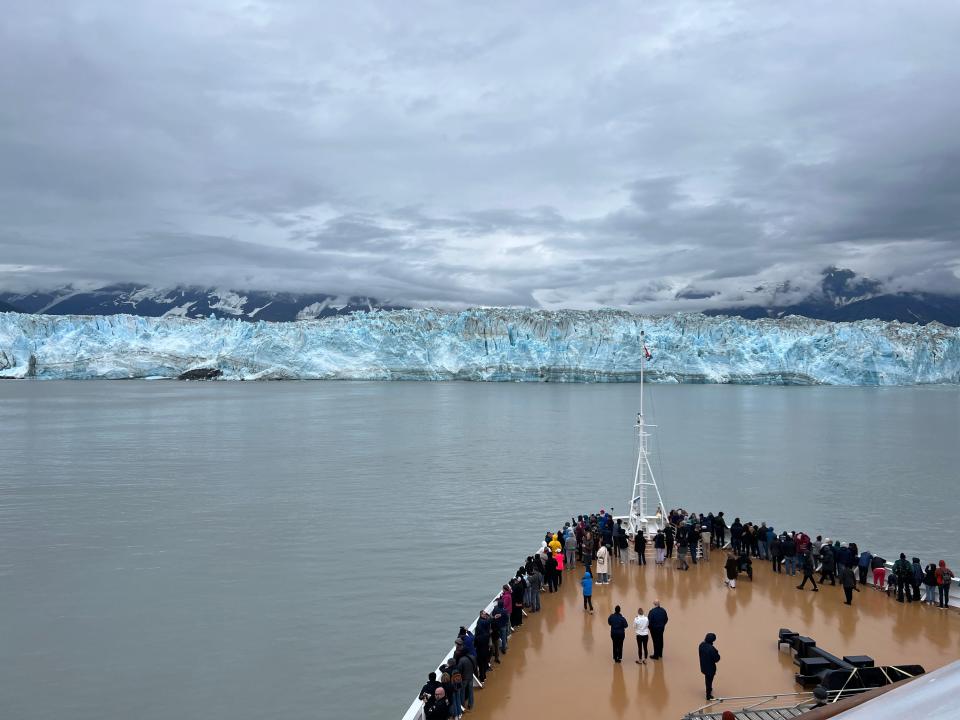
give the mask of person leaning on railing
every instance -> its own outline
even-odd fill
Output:
[[[939,596],[939,608],[946,609],[949,604],[949,593],[952,582],[955,576],[952,570],[946,566],[945,561],[941,559],[936,570],[936,576],[938,584]]]

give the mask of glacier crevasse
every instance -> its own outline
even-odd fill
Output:
[[[654,358],[649,365],[650,381],[775,384],[900,385],[960,382],[960,330],[933,323],[925,326],[877,321],[834,323],[798,317],[755,321],[690,314],[649,317],[621,311],[549,311],[491,308],[460,311],[417,310],[377,311],[311,321],[272,323],[220,319],[154,318],[126,315],[104,316],[58,316],[0,313],[0,376],[63,379],[173,378],[190,369],[217,368],[225,379],[383,379],[606,382],[639,379],[642,329]]]

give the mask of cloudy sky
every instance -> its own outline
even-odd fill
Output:
[[[275,0],[11,0],[0,20],[0,289],[123,281],[364,294],[400,302],[690,309],[767,300],[783,282],[802,295],[828,264],[851,268],[897,289],[960,291],[960,6],[955,0],[893,3],[649,1],[609,2],[471,2]]]

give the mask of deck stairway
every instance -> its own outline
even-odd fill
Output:
[[[735,711],[734,716],[735,720],[788,720],[800,716],[810,708],[804,707],[800,708],[796,707],[782,707],[780,708],[773,708]],[[722,720],[722,711],[717,713],[703,714],[687,717],[691,720]]]

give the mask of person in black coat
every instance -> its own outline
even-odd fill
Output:
[[[648,616],[650,634],[653,640],[654,653],[649,657],[654,660],[660,660],[663,656],[663,645],[664,631],[669,618],[666,611],[660,605],[659,600],[654,600],[654,607],[650,612]]]
[[[840,573],[840,579],[845,597],[845,604],[852,605],[852,595],[854,591],[859,591],[857,584],[857,579],[852,567],[848,565],[843,568]]]
[[[426,701],[424,709],[424,713],[426,720],[446,720],[450,715],[450,702],[443,688],[436,688],[434,697]]]
[[[813,576],[814,574],[814,566],[812,554],[809,550],[803,553],[801,560],[803,574],[803,578],[801,584],[797,586],[797,590],[803,590],[807,580],[810,580],[813,586],[811,591],[818,592],[818,588],[817,583]]]
[[[639,528],[634,538],[634,549],[637,554],[639,565],[646,565],[645,554],[645,549],[647,544],[647,540],[643,530]]]
[[[724,547],[726,540],[726,535],[727,525],[723,516],[724,514],[721,510],[715,518],[714,522],[715,532],[717,540],[717,547],[721,549]]]
[[[421,688],[420,699],[426,702],[432,699],[437,688],[442,687],[442,684],[438,681],[436,672],[431,672],[428,676],[428,682]]]
[[[769,553],[772,565],[772,568],[775,573],[781,573],[781,566],[783,559],[781,548],[780,538],[775,534],[769,544]]]
[[[706,700],[713,700],[713,683],[717,670],[717,662],[721,661],[720,655],[714,645],[717,636],[713,633],[708,633],[698,649],[700,665],[700,669],[705,679]]]
[[[484,609],[480,614],[475,626],[474,641],[477,657],[477,675],[482,684],[486,679],[486,674],[490,666],[491,648],[492,621],[489,614]]]
[[[615,663],[621,663],[625,636],[625,631],[628,626],[627,621],[621,613],[621,607],[617,605],[613,614],[609,616],[608,620],[611,630],[611,635],[613,650],[613,658]]]
[[[550,593],[557,592],[559,583],[557,577],[559,573],[557,560],[552,553],[548,556],[545,565],[546,569],[545,578]]]
[[[836,581],[836,561],[832,547],[827,543],[830,541],[825,541],[820,551],[821,573],[820,583],[825,584],[826,579],[830,578],[831,585],[835,585]]]
[[[725,564],[725,584],[731,588],[736,588],[736,581],[739,571],[739,561],[732,549],[728,552]]]

